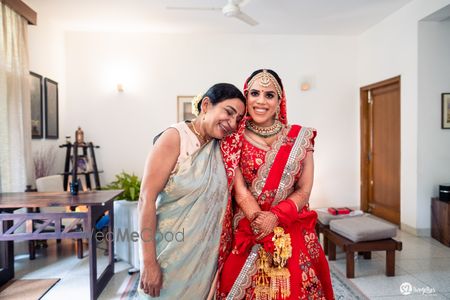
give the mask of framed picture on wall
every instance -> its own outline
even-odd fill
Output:
[[[443,93],[442,96],[442,128],[445,129],[450,129],[450,93]]]
[[[58,139],[59,135],[58,116],[58,83],[48,78],[44,78],[45,100],[45,125],[46,130],[45,133],[45,137],[49,139]]]
[[[187,120],[191,120],[195,118],[196,117],[192,112],[192,101],[194,97],[195,96],[177,96],[177,121],[180,122]]]
[[[36,73],[30,71],[30,90],[31,112],[31,121],[32,139],[39,139],[43,138],[43,98],[42,81],[43,77]]]

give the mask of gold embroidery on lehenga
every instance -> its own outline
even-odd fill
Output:
[[[309,232],[309,233],[305,230],[303,230],[303,232],[305,243],[311,258],[315,260],[319,257],[320,253],[320,247],[321,247],[318,242],[317,235],[313,232]]]
[[[313,299],[324,300],[326,299],[323,294],[322,287],[321,283],[312,267],[312,264],[309,257],[300,251],[299,264],[301,275],[301,290],[303,290],[304,295],[298,299],[309,299],[307,300]]]

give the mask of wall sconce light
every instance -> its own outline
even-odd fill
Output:
[[[311,87],[309,82],[302,82],[301,85],[301,91],[306,91],[310,90]]]
[[[123,85],[119,83],[118,85],[117,83],[117,91],[121,93],[121,92],[125,92],[124,91]]]
[[[314,88],[316,88],[316,80],[315,75],[303,75],[299,80],[299,87],[301,92],[305,92],[309,91]]]

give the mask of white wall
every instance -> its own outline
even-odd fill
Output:
[[[99,165],[106,171],[102,176],[103,183],[111,181],[114,175],[122,170],[142,175],[144,160],[151,147],[153,137],[176,120],[176,95],[195,95],[217,82],[230,82],[241,88],[246,77],[255,69],[264,67],[276,70],[283,79],[287,93],[289,118],[290,122],[316,127],[318,131],[315,156],[316,162],[316,179],[312,197],[312,206],[349,205],[359,205],[359,151],[358,118],[359,104],[355,94],[356,86],[356,39],[347,37],[319,37],[268,35],[191,35],[135,33],[100,33],[70,32],[66,35],[66,71],[67,93],[64,108],[65,128],[61,135],[72,135],[78,125],[83,127],[86,139],[101,146],[98,152]],[[312,91],[302,93],[299,88],[301,80],[306,77],[312,80]],[[118,94],[114,88],[120,81],[124,86],[125,92]]]
[[[401,74],[401,222],[404,228],[417,229],[415,233],[422,234],[422,229],[429,229],[429,221],[426,225],[422,219],[417,217],[424,212],[419,210],[418,199],[418,173],[418,62],[418,21],[430,14],[449,4],[450,0],[435,0],[431,1],[415,0],[374,26],[358,37],[358,87],[373,83],[396,76]]]
[[[43,144],[58,146],[66,135],[74,136],[75,129],[80,125],[85,130],[86,138],[103,147],[97,152],[100,165],[106,172],[101,176],[103,185],[111,180],[121,169],[141,175],[145,157],[150,149],[152,137],[176,120],[176,95],[195,95],[217,81],[227,81],[241,87],[246,77],[256,68],[267,67],[275,69],[284,80],[287,92],[290,122],[316,127],[319,132],[315,154],[316,164],[316,180],[312,197],[312,206],[359,205],[359,87],[399,75],[402,81],[401,124],[402,128],[401,189],[401,221],[404,226],[420,233],[429,228],[429,197],[437,193],[437,184],[448,177],[447,169],[440,168],[449,156],[444,150],[448,144],[447,131],[439,130],[439,123],[440,104],[429,105],[445,88],[448,65],[443,65],[445,53],[438,50],[446,46],[442,36],[449,33],[435,24],[418,25],[419,20],[449,4],[450,0],[415,0],[356,38],[348,37],[261,35],[181,35],[138,33],[92,33],[74,32],[64,33],[40,15],[37,27],[30,27],[30,62],[31,70],[60,82],[60,141],[33,141],[33,148],[38,149]],[[310,78],[313,84],[311,92],[299,92],[299,85],[303,78]],[[55,173],[62,170],[64,151],[60,149]],[[124,84],[125,92],[120,94],[114,90],[118,81]],[[438,45],[437,51],[430,48],[431,44]],[[433,69],[433,65],[443,66],[438,70]]]
[[[43,76],[58,82],[59,96],[59,132],[60,140],[48,139],[36,139],[32,140],[32,149],[34,154],[38,151],[44,150],[49,148],[53,148],[56,155],[55,162],[52,173],[55,174],[63,171],[64,150],[58,148],[64,138],[63,133],[65,115],[64,117],[65,93],[65,59],[64,32],[56,26],[42,18],[38,18],[38,26],[28,26],[29,34],[29,58],[30,70]]]
[[[441,130],[441,93],[450,93],[450,22],[419,22],[419,46],[418,51],[419,83],[418,106],[419,104],[418,127],[418,207],[418,214],[417,219],[418,227],[430,227],[430,215],[431,197],[439,195],[438,189],[439,184],[450,182],[450,130]]]

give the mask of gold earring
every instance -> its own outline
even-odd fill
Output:
[[[276,112],[275,119],[279,119],[280,110],[280,106],[278,106]]]

